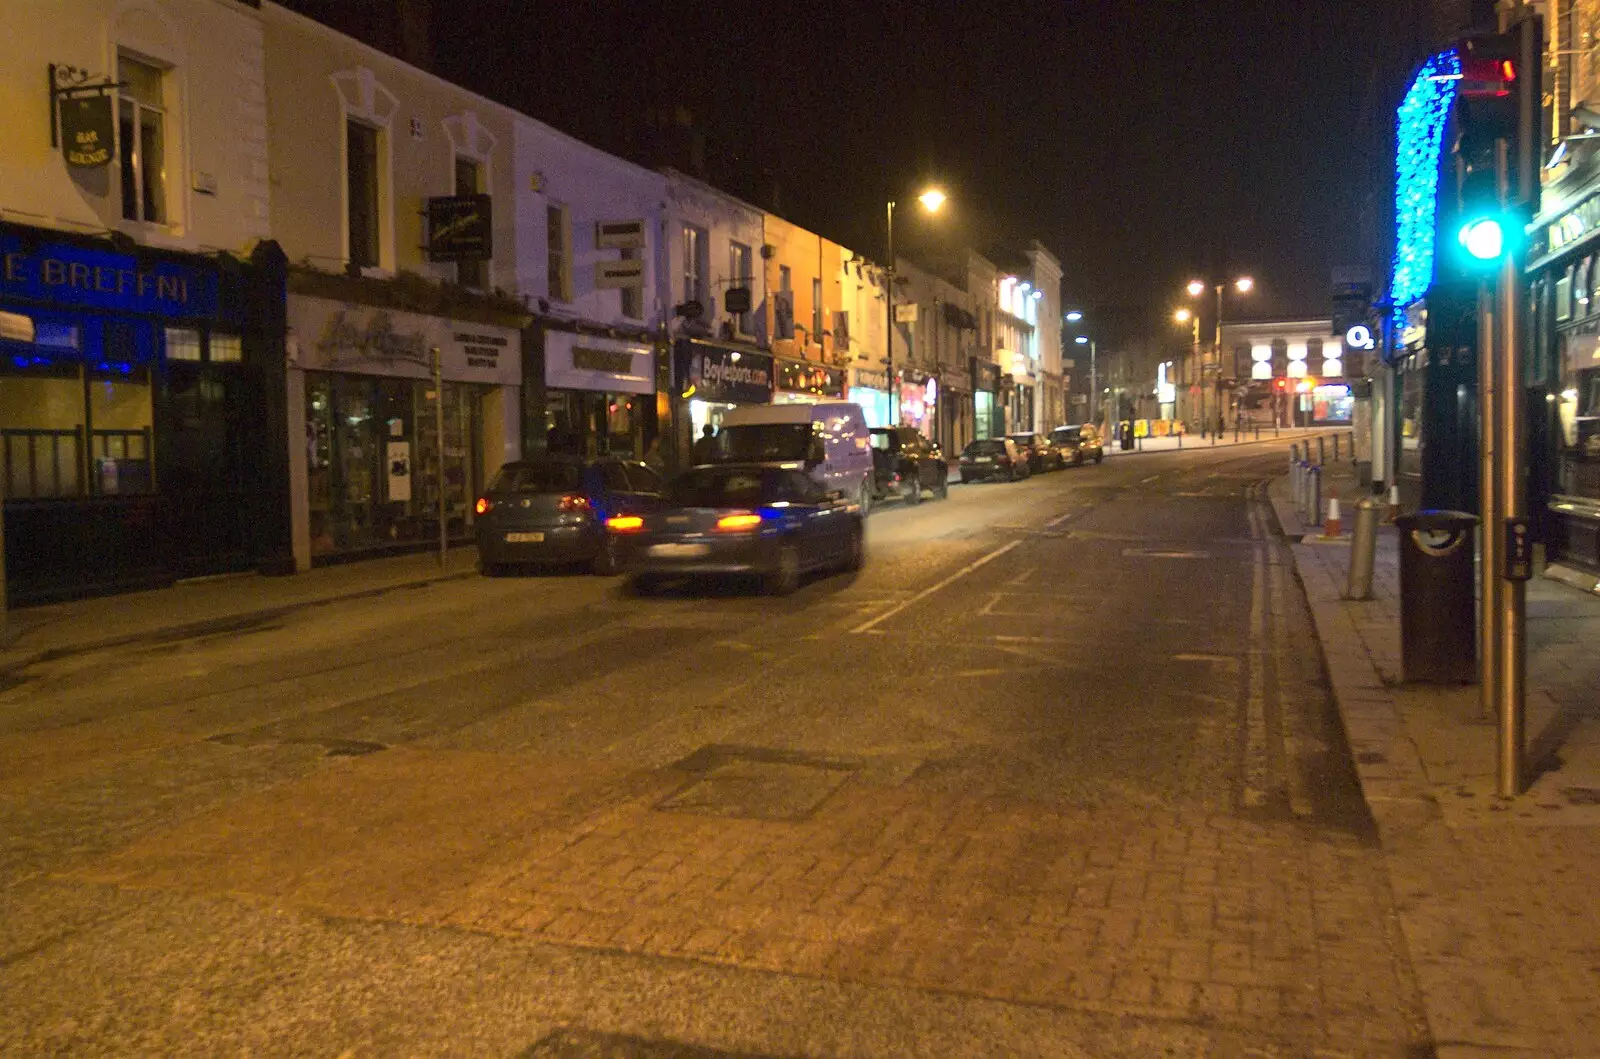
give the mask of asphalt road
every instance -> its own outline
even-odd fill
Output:
[[[533,1056],[1428,1055],[1412,974],[1392,922],[1392,898],[1333,714],[1304,603],[1261,494],[1284,449],[1266,445],[1121,458],[1016,484],[957,486],[948,499],[873,514],[863,573],[815,580],[782,601],[721,589],[633,599],[617,580],[555,575],[456,581],[320,607],[201,639],[133,646],[41,664],[0,696],[0,1054],[527,1055]]]

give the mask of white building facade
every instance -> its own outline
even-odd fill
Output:
[[[519,455],[525,311],[515,298],[495,291],[517,285],[520,233],[515,202],[514,114],[500,106],[270,2],[263,10],[273,228],[291,262],[287,297],[286,410],[295,566],[434,546],[442,530],[451,538],[470,539],[476,498],[502,463]]]
[[[254,4],[223,0],[12,0],[0,46],[0,111],[6,115],[5,151],[0,152],[0,449],[9,599],[24,602],[166,583],[177,577],[284,565],[288,554],[280,404],[254,396],[281,391],[283,259],[271,244],[262,17]]]
[[[523,442],[529,451],[551,449],[589,455],[610,454],[641,458],[661,442],[662,424],[668,419],[667,370],[661,347],[667,307],[666,177],[596,149],[531,118],[517,116],[513,140],[516,224],[519,240],[514,269],[516,287],[535,310],[522,419]]]

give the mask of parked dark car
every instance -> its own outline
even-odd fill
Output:
[[[1104,454],[1103,439],[1096,427],[1088,424],[1057,427],[1052,432],[1052,439],[1071,464],[1078,465],[1091,461],[1097,464],[1103,461]]]
[[[1010,436],[1024,455],[1031,472],[1037,473],[1064,468],[1067,461],[1048,435],[1031,432],[1020,432]]]
[[[588,462],[578,458],[551,457],[505,464],[476,505],[476,535],[481,569],[490,575],[515,565],[587,563],[595,574],[608,575],[619,571],[618,541],[605,525],[607,518],[639,515],[662,504],[663,479],[644,463],[608,458]]]
[[[724,464],[692,468],[672,480],[667,489],[665,506],[641,517],[612,518],[618,537],[627,541],[622,555],[636,591],[646,595],[667,579],[733,575],[755,575],[766,592],[780,596],[795,591],[805,573],[820,569],[859,570],[864,563],[864,522],[860,506],[836,491],[828,491],[803,471],[777,464]]]
[[[874,428],[869,432],[875,469],[876,499],[902,497],[908,504],[918,504],[928,492],[942,499],[948,496],[948,467],[941,449],[914,428],[913,427]]]
[[[963,450],[959,458],[959,465],[963,482],[970,482],[997,479],[1013,481],[1029,477],[1031,472],[1026,459],[1014,441],[1007,437],[971,441]]]

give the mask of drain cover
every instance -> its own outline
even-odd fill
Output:
[[[674,1041],[647,1039],[617,1034],[600,1033],[579,1029],[560,1029],[544,1038],[522,1054],[521,1059],[778,1059],[774,1056],[742,1052],[735,1053]]]
[[[808,755],[757,748],[709,747],[677,764],[686,771],[700,773],[699,777],[657,805],[658,810],[734,818],[781,821],[805,820],[846,780],[857,765]]]

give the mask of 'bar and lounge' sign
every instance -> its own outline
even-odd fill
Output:
[[[491,196],[484,194],[431,197],[427,201],[428,238],[427,253],[429,260],[437,262],[484,261],[492,258],[492,217]]]
[[[60,104],[63,153],[68,165],[79,168],[99,168],[109,164],[113,145],[113,121],[111,99],[104,95],[61,99]]]

